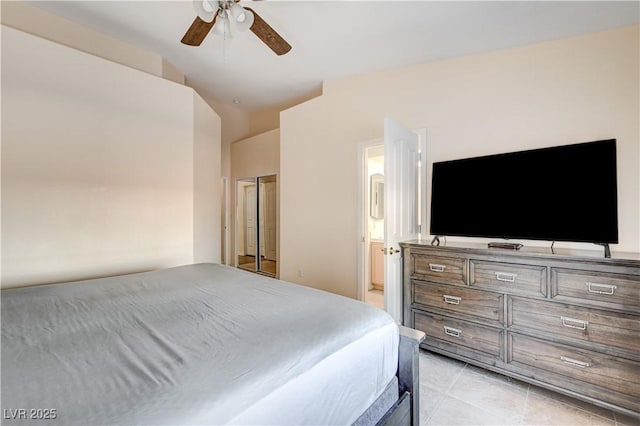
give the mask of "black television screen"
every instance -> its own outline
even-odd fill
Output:
[[[618,243],[616,148],[616,139],[607,140],[433,163],[432,176],[430,234],[440,236],[458,236],[602,243]]]

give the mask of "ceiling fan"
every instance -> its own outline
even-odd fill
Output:
[[[278,55],[283,55],[291,50],[291,46],[269,25],[252,9],[240,5],[238,0],[194,0],[193,2],[197,15],[193,22],[181,40],[184,45],[199,46],[211,30],[215,33],[226,36],[230,33],[231,22],[239,32],[249,29],[273,51]]]

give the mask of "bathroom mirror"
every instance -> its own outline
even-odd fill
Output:
[[[370,178],[370,216],[375,219],[383,219],[384,211],[384,176],[381,174],[373,174]]]

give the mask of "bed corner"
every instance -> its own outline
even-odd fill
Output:
[[[417,426],[420,424],[419,419],[419,360],[419,346],[426,336],[423,332],[403,326],[399,326],[400,331],[399,352],[399,365],[398,370],[399,388],[401,393],[408,392],[410,400],[411,422],[412,426]]]

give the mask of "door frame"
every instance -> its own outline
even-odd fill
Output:
[[[364,302],[367,288],[367,279],[370,275],[366,268],[371,264],[366,260],[370,256],[369,249],[370,240],[368,235],[367,216],[368,178],[367,149],[376,146],[385,144],[383,137],[358,143],[358,186],[357,209],[358,213],[357,228],[357,280],[358,284],[357,291],[357,299]],[[430,190],[427,186],[427,176],[430,172],[427,167],[427,146],[426,142],[427,132],[426,126],[413,130],[418,136],[418,146],[421,153],[421,163],[419,181],[419,191],[422,196],[419,206],[419,219],[421,225],[419,239],[428,239],[428,227],[427,223],[428,211],[428,201],[430,197]],[[385,304],[387,297],[385,295]]]
[[[239,234],[238,230],[243,224],[238,223],[239,207],[238,186],[238,182],[252,180],[256,183],[256,190],[259,191],[259,187],[258,183],[260,178],[275,176],[276,180],[276,184],[275,188],[276,194],[275,206],[276,210],[275,214],[276,216],[276,269],[275,278],[279,278],[280,266],[280,179],[279,172],[273,172],[271,173],[264,173],[256,175],[243,177],[236,177],[234,184],[234,200],[233,231],[233,240],[234,242],[233,253],[229,253],[233,260],[229,264],[237,268],[238,266],[238,242]],[[257,247],[256,263],[258,265],[259,247]],[[262,271],[254,271],[257,273],[262,274]],[[258,239],[257,244],[260,243],[258,234]],[[260,204],[258,199],[257,205]],[[268,276],[274,276],[270,274]]]
[[[230,179],[226,176],[221,176],[222,194],[222,216],[221,231],[222,239],[221,256],[222,254],[221,264],[231,265],[230,258]]]

